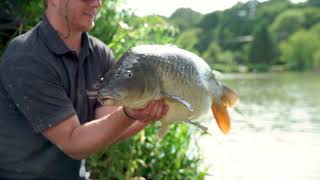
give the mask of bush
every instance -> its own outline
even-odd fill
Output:
[[[320,44],[314,39],[319,39],[319,34],[315,32],[314,32],[312,28],[311,30],[302,30],[295,33],[291,36],[289,37],[288,41],[281,43],[280,47],[281,53],[281,58],[283,62],[287,62],[289,68],[296,70],[308,70],[312,69],[315,62],[312,61],[316,60],[314,58],[316,51],[320,48]]]
[[[206,172],[199,172],[198,168],[200,163],[200,160],[197,152],[191,152],[189,146],[191,137],[188,130],[189,128],[185,124],[181,125],[173,125],[163,139],[159,139],[157,132],[159,128],[158,125],[154,125],[144,130],[134,137],[126,141],[111,147],[102,152],[90,157],[88,160],[89,168],[92,174],[92,178],[97,180],[108,179],[127,179],[138,176],[142,176],[148,179],[158,180],[163,179],[172,179],[170,180],[181,179],[185,180],[192,179],[199,180],[204,178]]]

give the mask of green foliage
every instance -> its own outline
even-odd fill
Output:
[[[197,180],[204,179],[205,173],[206,172],[198,173],[199,163],[199,159],[197,158],[197,151],[191,152],[189,145],[191,137],[189,133],[188,126],[184,125],[173,125],[163,139],[159,139],[157,132],[158,132],[159,126],[154,124],[152,127],[147,128],[132,138],[122,143],[115,145],[100,153],[89,158],[89,164],[93,178],[98,180],[111,179],[118,179],[122,180],[134,177],[141,176],[147,179],[152,179],[156,180],[169,179],[175,180],[176,179],[192,179]]]
[[[303,28],[308,29],[315,24],[320,21],[320,10],[319,8],[311,7],[305,7],[303,6],[299,8],[289,9],[279,14],[272,24],[270,28],[271,31],[274,36],[274,39],[278,42],[285,40],[292,34],[297,31],[303,29]]]
[[[251,44],[250,52],[249,56],[249,60],[255,64],[262,64],[269,65],[273,63],[273,59],[275,54],[275,47],[274,43],[273,43],[266,26],[260,26],[256,31],[253,36],[254,38],[253,42]]]
[[[308,0],[307,3],[308,5],[315,6],[320,6],[320,1],[318,0]]]
[[[280,41],[285,40],[292,34],[298,30],[304,27],[305,19],[304,15],[302,11],[293,9],[294,10],[288,10],[284,12],[277,17],[274,22],[271,26],[271,30],[275,37],[275,40],[279,42]]]
[[[220,18],[220,14],[222,13],[218,12],[213,12],[211,13],[210,13],[203,15],[203,17],[199,23],[199,25],[198,23],[199,28],[204,29],[212,29],[216,27],[218,24],[219,26]]]
[[[212,67],[219,68],[223,71],[233,71],[239,68],[232,68],[238,65],[242,66],[245,65],[249,70],[258,71],[266,71],[274,65],[284,65],[293,68],[294,66],[285,64],[301,58],[284,59],[286,53],[282,52],[285,48],[279,48],[280,43],[288,40],[296,32],[305,29],[309,29],[319,22],[320,10],[317,1],[309,0],[307,3],[293,4],[288,0],[270,0],[268,1],[249,1],[246,3],[239,3],[227,10],[214,12],[202,15],[204,16],[195,28],[184,29],[178,38],[179,46],[197,53],[209,62]],[[229,61],[225,60],[221,62],[221,59],[229,59]],[[319,44],[319,42],[310,42],[310,44],[314,43]],[[315,66],[315,63],[311,63],[311,66]],[[315,45],[309,45],[311,48]],[[189,21],[185,18],[185,22]],[[313,32],[313,39],[315,37]]]
[[[0,10],[1,8],[0,15],[0,54],[2,54],[7,43],[14,37],[27,31],[41,19],[41,15],[43,11],[42,1],[16,0],[2,0],[0,3]]]
[[[108,45],[112,48],[118,58],[122,54],[127,50],[135,45],[144,44],[173,44],[175,37],[178,31],[174,26],[169,24],[163,17],[157,16],[150,16],[142,18],[137,17],[133,16],[120,20],[119,25],[117,31],[113,37],[113,41]]]
[[[196,48],[202,53],[206,51],[211,42],[216,42],[224,49],[235,50],[240,48],[241,44],[235,41],[239,36],[243,36],[248,34],[252,25],[252,17],[249,3],[239,3],[232,8],[221,12],[216,12],[210,13],[204,16],[202,20],[199,24],[199,26],[203,31],[199,37],[199,42]]]
[[[316,26],[316,27],[310,30],[301,30],[293,34],[287,41],[280,44],[281,54],[281,60],[288,63],[289,68],[291,68],[297,70],[301,70],[312,69],[314,65],[318,64],[318,51],[320,48],[320,43],[314,40],[320,38],[320,34],[316,31],[319,27],[320,26]]]
[[[261,3],[259,3],[256,8],[255,24],[261,22],[259,21],[264,20],[266,24],[272,24],[277,16],[281,14],[283,12],[290,8],[291,4],[290,4],[289,0],[271,0]]]
[[[171,15],[169,19],[170,21],[171,22],[176,25],[182,30],[193,28],[194,26],[198,24],[202,17],[202,14],[193,10],[189,8],[181,8],[179,9],[178,9]]]
[[[192,29],[185,31],[182,32],[178,37],[176,41],[177,46],[195,53],[197,53],[196,46],[197,45],[199,40],[198,37],[201,33],[201,29],[197,28],[198,29]]]
[[[234,54],[229,51],[223,51],[220,46],[216,43],[211,43],[207,51],[205,51],[202,55],[202,56],[204,59],[209,65],[212,68],[219,71],[226,72],[234,71],[236,68],[236,64],[234,60]],[[228,64],[228,66],[225,65]]]
[[[320,22],[320,6],[318,7],[307,7],[303,9],[304,14],[305,18],[305,24],[304,24],[306,29],[309,29],[310,28],[319,22]]]
[[[313,69],[315,69],[320,70],[320,50],[317,50],[313,55],[312,57],[313,61]]]
[[[119,0],[108,0],[103,3],[101,8],[98,14],[96,19],[95,24],[97,24],[91,32],[90,30],[90,34],[97,37],[103,41],[107,44],[111,43],[113,39],[113,38],[117,31],[119,27],[119,22],[123,19],[130,15],[126,12],[117,12],[116,9],[120,4]]]

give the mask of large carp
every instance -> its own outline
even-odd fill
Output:
[[[170,124],[187,120],[191,121],[205,114],[211,109],[219,127],[223,133],[227,133],[230,128],[230,119],[227,111],[227,107],[232,107],[236,104],[238,97],[235,92],[217,80],[211,69],[205,61],[196,55],[185,50],[169,45],[141,45],[132,48],[122,56],[112,69],[105,76],[98,92],[98,99],[104,105],[116,106],[117,105],[126,106],[132,108],[142,108],[151,100],[157,100],[163,98],[169,107],[167,114],[159,121],[161,122],[160,137],[164,134]]]

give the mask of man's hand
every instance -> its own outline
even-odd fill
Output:
[[[150,124],[148,123],[154,122],[160,119],[166,114],[168,110],[168,106],[164,101],[163,99],[155,101],[155,100],[148,103],[145,108],[139,109],[134,109],[126,107],[124,107],[124,110],[128,115],[129,116],[145,124]]]

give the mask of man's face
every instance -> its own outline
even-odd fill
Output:
[[[70,28],[75,31],[88,31],[93,28],[94,24],[94,20],[97,13],[102,4],[102,0],[69,0],[69,2],[67,9],[67,14],[69,18]],[[65,4],[68,0],[61,0],[60,9],[62,15],[64,16],[66,12],[65,8]]]

